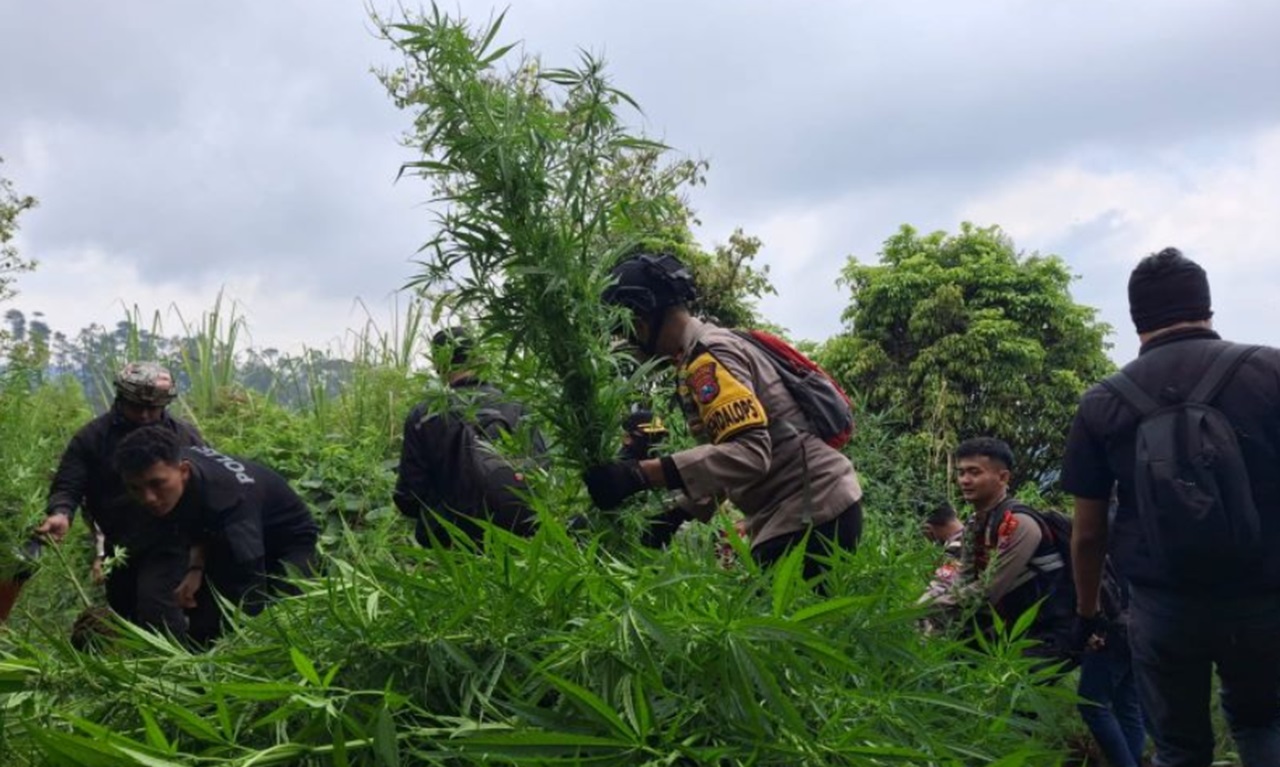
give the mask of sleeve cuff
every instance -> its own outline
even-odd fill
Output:
[[[670,456],[664,456],[660,458],[660,462],[666,487],[671,490],[686,490],[685,484],[675,463],[674,459]]]

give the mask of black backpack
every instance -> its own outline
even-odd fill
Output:
[[[464,459],[458,476],[454,478],[454,502],[460,509],[472,513],[487,509],[491,512],[522,507],[525,502],[521,496],[526,489],[525,473],[538,467],[546,451],[545,443],[535,430],[531,435],[531,455],[524,458],[513,458],[503,455],[497,447],[506,434],[516,434],[526,414],[521,405],[484,398],[477,402],[455,401],[454,405],[464,422],[465,433],[463,443]]]
[[[1029,564],[1041,580],[1041,589],[1050,589],[1039,611],[1040,620],[1053,627],[1052,636],[1042,638],[1053,642],[1059,655],[1073,663],[1078,660],[1071,645],[1071,631],[1077,605],[1071,549],[1073,522],[1071,517],[1056,509],[1036,510],[1015,500],[1006,503],[1000,514],[1006,509],[1029,516],[1036,521],[1044,538],[1052,543],[1052,552],[1032,559]],[[1129,591],[1109,557],[1105,561],[1100,587],[1099,609],[1108,620],[1109,637],[1114,635],[1121,644],[1127,640]]]
[[[1054,585],[1053,601],[1068,605],[1072,613],[1075,608],[1074,582],[1072,576],[1071,542],[1072,528],[1072,519],[1056,509],[1037,510],[1012,498],[992,513],[993,524],[999,525],[998,518],[1002,518],[1005,510],[1031,517],[1039,527],[1043,538],[1052,545],[1052,552],[1034,557],[1027,563],[1044,581]]]
[[[1072,519],[1061,512],[1053,509],[1037,510],[1015,499],[1008,499],[992,512],[988,529],[984,534],[989,545],[994,545],[1006,510],[1030,517],[1040,529],[1042,539],[1051,545],[1044,553],[1037,552],[1027,564],[1036,574],[1036,578],[1017,589],[1008,596],[1006,608],[1018,615],[1040,601],[1035,623],[1029,632],[1032,637],[1046,644],[1051,656],[1074,663],[1070,648],[1070,634],[1076,609],[1076,594],[1073,577],[1071,553]]]
[[[1241,580],[1262,553],[1259,515],[1253,499],[1249,477],[1234,427],[1212,403],[1241,364],[1260,347],[1234,344],[1225,347],[1214,359],[1197,385],[1183,401],[1165,405],[1149,395],[1122,371],[1104,380],[1103,384],[1139,415],[1135,437],[1134,489],[1140,525],[1152,559],[1173,580],[1190,585],[1213,586]]]

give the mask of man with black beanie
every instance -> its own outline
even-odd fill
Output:
[[[526,503],[527,487],[524,475],[547,450],[537,429],[527,429],[524,455],[513,458],[499,448],[509,435],[519,435],[528,411],[477,375],[474,338],[462,326],[440,330],[432,339],[434,364],[448,388],[414,407],[406,419],[397,481],[393,498],[398,510],[415,522],[415,539],[423,546],[454,544],[450,526],[478,544],[484,539],[484,529],[476,522],[484,521],[525,537],[536,531],[537,513]]]
[[[1076,499],[1072,547],[1080,638],[1106,632],[1099,608],[1099,591],[1107,552],[1131,586],[1129,637],[1135,673],[1161,767],[1209,767],[1214,757],[1211,709],[1212,672],[1216,665],[1221,684],[1222,706],[1244,767],[1280,766],[1280,349],[1228,343],[1213,332],[1209,284],[1203,268],[1172,247],[1143,259],[1133,271],[1128,287],[1131,315],[1142,345],[1137,359],[1083,395],[1068,440],[1061,484]],[[1113,521],[1108,521],[1108,503],[1114,489],[1119,503]]]

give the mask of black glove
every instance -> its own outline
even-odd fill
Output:
[[[693,519],[692,515],[679,505],[666,508],[661,514],[650,519],[648,527],[641,537],[642,545],[649,548],[665,548],[679,529],[685,522]]]
[[[640,469],[638,461],[628,460],[598,465],[587,470],[584,474],[584,480],[593,503],[601,510],[610,510],[615,509],[631,496],[647,488],[648,484]]]
[[[1087,648],[1090,638],[1094,636],[1105,638],[1108,626],[1107,618],[1100,611],[1093,616],[1086,618],[1077,614],[1073,621],[1069,651],[1076,654],[1083,653]]]

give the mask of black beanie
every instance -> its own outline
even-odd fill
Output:
[[[1182,255],[1176,248],[1168,248],[1143,259],[1131,274],[1128,286],[1129,301],[1131,317],[1138,333],[1147,333],[1181,322],[1206,320],[1212,317],[1210,291],[1206,273],[1198,264]]]
[[[461,326],[454,326],[443,329],[436,333],[432,339],[432,346],[436,348],[445,348],[450,350],[451,354],[450,364],[459,365],[467,363],[473,346],[473,341],[467,329]]]

